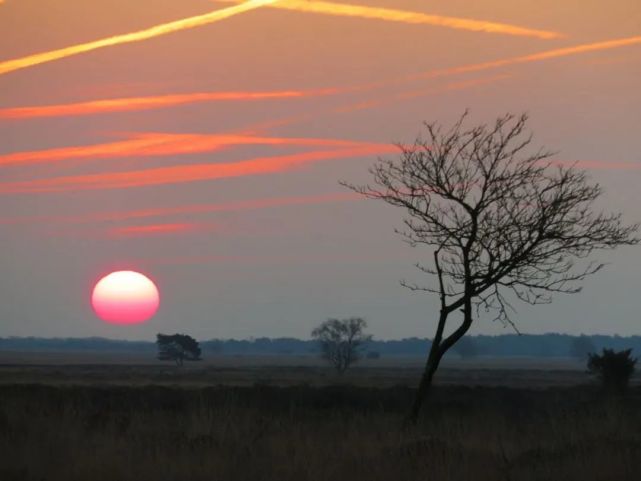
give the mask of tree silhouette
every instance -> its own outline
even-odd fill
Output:
[[[346,319],[329,319],[316,328],[312,332],[312,338],[316,340],[320,345],[322,357],[332,364],[339,373],[343,373],[348,367],[359,359],[361,355],[360,349],[363,345],[371,340],[371,336],[364,334],[364,330],[367,326],[366,320],[359,318],[353,317]]]
[[[627,388],[631,377],[635,370],[637,359],[631,356],[631,349],[616,352],[611,349],[603,349],[601,355],[594,353],[588,355],[588,371],[600,379],[605,390],[614,393],[623,393]]]
[[[179,366],[183,365],[184,360],[193,361],[201,360],[201,350],[197,341],[189,335],[181,334],[168,335],[157,333],[158,360],[170,360],[175,362]]]
[[[585,173],[572,166],[554,165],[548,160],[552,153],[542,149],[530,150],[532,136],[526,133],[527,116],[503,115],[493,123],[465,128],[466,112],[452,127],[446,129],[437,123],[425,123],[426,139],[418,138],[412,146],[399,145],[400,155],[398,160],[381,159],[370,169],[374,185],[355,186],[347,183],[342,184],[369,198],[381,200],[405,210],[404,227],[397,231],[411,247],[426,246],[432,249],[432,264],[416,263],[420,270],[435,277],[437,284],[425,286],[402,282],[407,288],[438,294],[440,309],[435,334],[409,419],[415,423],[443,355],[466,334],[481,310],[494,312],[497,319],[517,329],[510,315],[513,298],[532,304],[549,303],[554,293],[575,293],[580,291],[580,281],[601,269],[603,264],[582,262],[597,249],[607,249],[639,243],[635,235],[638,225],[623,225],[620,214],[605,214],[594,211],[594,201],[603,193],[600,185],[590,183]],[[463,317],[446,336],[446,325],[454,314]]]

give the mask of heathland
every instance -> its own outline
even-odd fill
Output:
[[[252,357],[216,356],[180,367],[156,361],[142,353],[4,353],[0,357],[0,480],[155,480],[280,480],[327,480],[641,480],[641,387],[637,376],[626,396],[605,396],[586,373],[582,363],[569,359],[498,359],[450,360],[438,376],[436,388],[418,425],[409,427],[402,424],[420,374],[421,358],[369,359],[340,376],[311,356]]]

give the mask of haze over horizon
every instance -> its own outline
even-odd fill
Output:
[[[641,168],[641,3],[635,0],[594,1],[532,1],[354,0],[337,2],[253,0],[242,5],[235,1],[111,0],[0,0],[0,224],[3,275],[0,284],[0,336],[77,337],[97,336],[121,339],[151,339],[158,332],[185,332],[197,338],[308,337],[312,328],[328,317],[363,316],[375,338],[432,337],[438,305],[436,297],[403,289],[398,280],[428,281],[412,264],[431,255],[428,250],[406,246],[392,230],[400,225],[402,212],[377,202],[362,200],[339,185],[337,181],[368,182],[367,167],[379,156],[395,156],[393,142],[410,143],[420,134],[422,121],[452,122],[469,107],[470,123],[491,122],[504,112],[528,112],[535,145],[556,150],[555,162],[576,163],[604,186],[602,209],[622,211],[627,222],[639,222]],[[522,332],[640,335],[641,250],[631,247],[594,256],[610,265],[586,282],[581,294],[556,297],[552,305],[531,307],[520,303],[514,318]],[[122,327],[101,322],[90,309],[90,290],[101,276],[117,269],[138,269],[156,281],[162,297],[157,315],[144,325]],[[483,316],[472,328],[472,334],[501,334],[513,331]]]

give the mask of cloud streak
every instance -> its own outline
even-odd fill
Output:
[[[150,157],[211,152],[234,146],[246,145],[350,147],[366,145],[360,142],[348,141],[336,139],[263,137],[244,135],[210,134],[188,134],[154,133],[131,133],[131,138],[121,141],[83,146],[77,146],[31,151],[18,152],[0,155],[0,167],[29,165],[43,163],[57,162],[76,159],[97,159],[142,156]]]
[[[362,199],[362,195],[351,192],[336,192],[331,193],[307,196],[296,196],[256,199],[232,202],[184,205],[168,207],[159,207],[122,211],[96,212],[84,215],[20,217],[0,219],[0,225],[31,224],[49,223],[60,224],[79,224],[103,222],[118,222],[139,219],[187,215],[192,215],[225,212],[238,212],[292,206],[312,205],[351,201]]]
[[[142,237],[174,234],[189,233],[202,230],[203,226],[195,223],[160,223],[158,224],[153,224],[139,225],[116,227],[108,229],[107,234],[110,237],[122,238],[125,237]]]
[[[503,23],[499,23],[473,19],[429,14],[418,12],[360,5],[348,4],[316,0],[282,0],[269,6],[273,8],[320,14],[407,23],[408,24],[422,24],[478,32],[519,36],[533,37],[541,39],[554,39],[564,36],[557,32],[534,29]],[[218,2],[233,3],[238,3],[238,0],[213,0]]]
[[[473,64],[469,64],[450,68],[431,70],[371,83],[351,86],[340,90],[350,92],[365,92],[396,85],[402,85],[419,80],[438,78],[501,68],[505,66],[531,63],[558,58],[637,45],[641,45],[641,36],[623,38],[553,49],[526,55]],[[448,84],[444,86],[422,91],[417,90],[398,93],[392,98],[401,100],[422,95],[428,95],[444,90],[457,90],[503,78],[501,75],[484,80],[480,79]],[[379,96],[326,110],[322,114],[334,114],[366,109],[375,107],[387,102],[387,99],[383,100]],[[303,122],[316,117],[320,114],[307,113],[307,114],[278,119],[256,125],[255,129],[270,129]]]
[[[432,70],[372,83],[351,86],[341,90],[355,92],[365,92],[395,85],[402,85],[419,80],[444,77],[495,69],[506,66],[536,62],[557,58],[636,45],[641,44],[641,36],[634,36],[620,39],[616,39],[549,50],[527,55],[449,68]],[[384,99],[379,96],[325,110],[322,114],[338,114],[377,107],[395,100],[402,100],[415,97],[429,95],[443,91],[463,89],[507,78],[506,74],[497,76],[453,83],[424,90],[405,91]],[[255,129],[270,129],[303,122],[316,117],[320,114],[306,114],[279,119],[256,125]]]
[[[641,36],[629,37],[566,47],[544,51],[532,54],[485,62],[444,69],[434,70],[410,75],[387,83],[394,83],[458,74],[474,72],[492,69],[510,65],[530,63],[580,54],[613,49],[641,44]],[[384,85],[382,84],[372,84],[366,88]]]
[[[337,94],[340,90],[332,88],[312,90],[293,90],[253,92],[248,91],[212,92],[202,92],[168,95],[105,99],[83,102],[64,104],[7,108],[0,109],[0,119],[23,119],[47,117],[80,116],[107,113],[137,111],[152,110],[197,103],[227,101],[250,101],[280,99],[292,99]]]
[[[27,193],[37,193],[113,189],[141,187],[249,176],[273,174],[291,171],[309,164],[336,159],[360,157],[396,152],[397,148],[393,145],[381,144],[363,144],[363,145],[332,150],[324,150],[269,157],[260,157],[232,163],[202,164],[181,165],[141,170],[58,177],[54,178],[0,183],[0,194]]]
[[[35,54],[15,59],[0,62],[0,75],[49,62],[107,47],[146,40],[160,36],[217,22],[236,15],[271,4],[276,0],[249,0],[239,4],[207,13],[157,25],[138,31],[109,37],[89,42],[78,44],[64,48]]]
[[[463,90],[474,87],[493,83],[511,77],[508,75],[505,74],[493,76],[448,83],[443,85],[425,89],[401,92],[384,98],[380,96],[376,98],[338,107],[332,111],[336,113],[345,113],[382,106],[404,100],[425,96],[434,95],[446,92]]]

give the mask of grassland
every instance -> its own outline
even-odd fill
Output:
[[[271,363],[229,359],[219,363],[194,364],[182,370],[169,365],[114,363],[110,364],[16,363],[0,367],[0,480],[110,480],[191,480],[280,480],[284,481],[403,480],[626,480],[641,480],[641,387],[635,386],[625,398],[605,398],[578,367],[558,363],[554,366],[500,366],[490,361],[466,365],[451,363],[441,377],[419,425],[403,428],[402,420],[413,394],[418,368],[413,361],[363,366],[340,378],[318,364],[286,366],[281,358]]]
[[[33,383],[54,385],[69,384],[120,385],[177,385],[185,387],[203,387],[215,385],[251,386],[257,383],[276,386],[307,385],[320,387],[339,383],[356,386],[381,388],[399,386],[415,387],[422,371],[425,358],[409,357],[392,357],[375,360],[363,360],[339,377],[321,359],[311,356],[206,356],[204,361],[187,363],[181,369],[168,362],[159,362],[150,354],[122,353],[0,352],[0,383]],[[586,384],[592,381],[585,369],[585,364],[569,359],[554,359],[518,358],[509,359],[483,358],[460,360],[456,358],[444,361],[438,377],[438,383],[446,385],[487,386],[509,386],[515,388],[532,388],[563,387]]]

